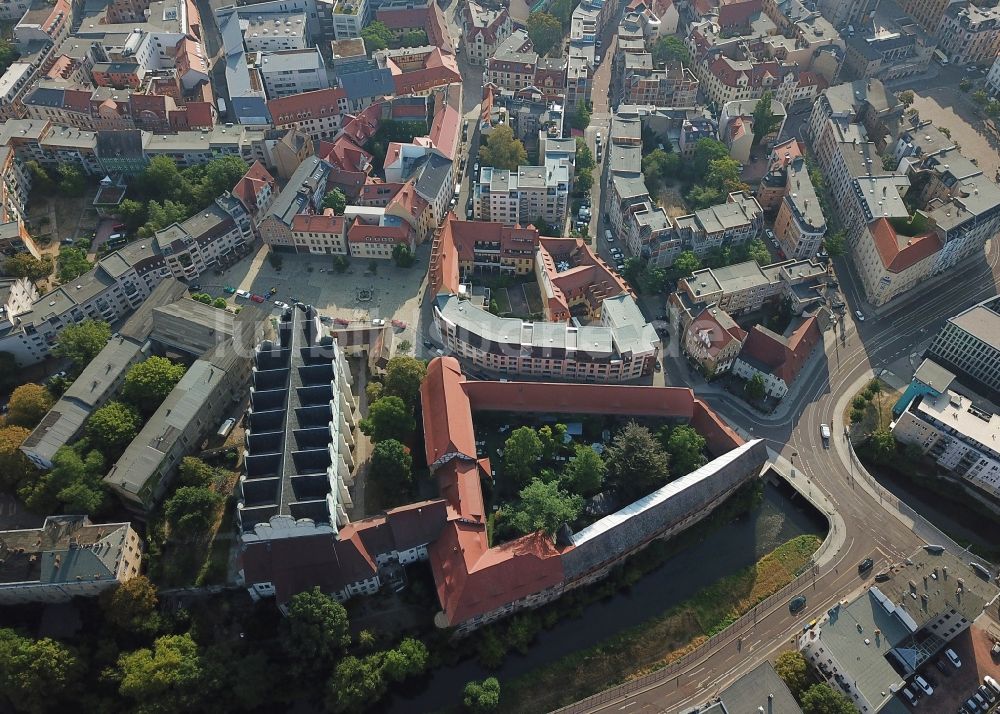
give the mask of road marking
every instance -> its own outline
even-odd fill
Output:
[[[619,706],[619,710],[623,710],[634,705],[638,703],[638,702],[634,700],[630,702],[620,707]]]

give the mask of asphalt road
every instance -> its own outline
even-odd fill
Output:
[[[857,574],[857,563],[870,556],[876,563],[869,576],[902,559],[933,536],[930,532],[915,532],[853,478],[840,416],[847,401],[872,373],[915,344],[958,310],[997,292],[1000,240],[992,241],[984,257],[970,261],[935,287],[915,290],[907,299],[892,303],[864,322],[846,320],[840,341],[824,358],[815,359],[801,377],[807,386],[789,397],[793,402],[780,416],[769,419],[713,389],[694,387],[725,418],[754,437],[763,438],[793,464],[797,477],[825,493],[844,521],[844,544],[832,561],[821,567],[812,584],[802,591],[809,601],[805,610],[793,616],[783,601],[758,616],[756,624],[714,647],[682,671],[649,688],[586,710],[592,712],[674,712],[706,701],[732,681],[792,643],[802,624],[821,615],[834,604],[861,590],[867,584]],[[841,282],[852,310],[862,304],[856,284],[845,266],[840,266]],[[819,424],[830,424],[835,438],[829,449],[823,448]],[[686,369],[670,363],[670,384],[684,383]]]

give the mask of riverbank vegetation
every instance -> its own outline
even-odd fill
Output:
[[[806,565],[822,541],[812,534],[796,537],[763,557],[756,564],[723,579],[658,617],[608,640],[596,647],[573,654],[504,686],[504,706],[522,712],[547,711],[664,667],[701,645],[710,636],[721,631],[757,604],[789,583]]]

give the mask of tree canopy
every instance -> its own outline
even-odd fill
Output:
[[[511,527],[523,534],[531,533],[537,530],[542,530],[552,537],[563,523],[576,521],[583,507],[583,499],[580,495],[568,493],[560,488],[557,481],[545,482],[535,477],[519,494],[519,502],[510,518]]]
[[[568,115],[571,127],[580,131],[586,130],[590,123],[591,119],[591,112],[587,105],[581,99],[577,104],[572,114]]]
[[[107,504],[107,495],[103,483],[105,461],[100,452],[94,449],[83,455],[74,447],[64,446],[57,450],[52,460],[52,469],[24,481],[18,493],[31,511],[38,513],[56,513],[60,512],[93,515],[104,509]]]
[[[155,632],[159,623],[157,610],[158,600],[156,588],[145,575],[137,575],[111,589],[104,591],[100,599],[105,619],[113,625],[130,632],[148,634]]]
[[[218,475],[218,470],[196,457],[192,457],[188,456],[183,458],[178,470],[177,483],[180,486],[187,486],[208,487],[212,485]]]
[[[418,405],[420,386],[426,375],[426,363],[411,356],[399,355],[390,359],[386,367],[386,372],[383,382],[382,396],[394,396],[400,398],[406,405],[412,409]]]
[[[688,425],[676,425],[670,432],[666,445],[673,471],[676,477],[683,476],[695,470],[707,462],[703,452],[706,446],[706,440],[692,427]]]
[[[611,444],[606,451],[606,461],[609,481],[626,499],[633,500],[646,495],[667,482],[670,477],[669,456],[647,428],[634,422],[628,422],[614,437]]]
[[[59,333],[56,346],[53,350],[53,356],[70,359],[77,373],[84,368],[103,348],[110,338],[111,330],[107,322],[91,319],[87,319],[74,325],[68,325]]]
[[[173,363],[169,359],[158,356],[152,356],[134,365],[127,371],[122,390],[122,397],[136,407],[139,411],[148,416],[155,412],[158,407],[183,376],[185,369],[183,365]]]
[[[825,249],[829,256],[834,258],[843,256],[845,252],[846,236],[845,231],[839,231],[835,233],[829,234],[824,238],[823,244]]]
[[[772,105],[774,96],[772,91],[766,90],[756,104],[753,113],[753,143],[758,145],[763,138],[777,129],[781,122],[781,116],[773,114]]]
[[[0,701],[6,700],[17,711],[38,714],[49,712],[60,703],[65,701],[78,688],[83,670],[82,664],[76,655],[64,645],[50,638],[36,639],[20,636],[12,629],[0,629]]]
[[[9,409],[7,416],[7,424],[14,426],[20,426],[33,429],[41,420],[54,403],[52,396],[43,386],[32,383],[26,383],[16,388],[13,392],[8,403]]]
[[[528,426],[523,426],[514,430],[505,442],[503,458],[504,469],[508,477],[518,484],[527,484],[537,469],[537,463],[543,453],[543,444],[535,430]]]
[[[688,49],[681,38],[672,35],[668,35],[660,38],[653,43],[651,52],[654,64],[658,65],[669,62],[679,62],[685,65],[690,65],[690,54]]]
[[[797,699],[806,686],[808,675],[808,664],[802,653],[797,650],[786,650],[776,657],[774,668],[776,672]]]
[[[701,267],[701,262],[697,256],[693,251],[687,250],[680,253],[672,265],[672,270],[677,274],[681,276],[688,276],[692,274]]]
[[[119,401],[111,401],[93,412],[86,422],[85,432],[92,445],[107,455],[120,453],[135,437],[141,424],[141,419],[137,411],[131,406]]]
[[[94,265],[88,260],[86,251],[81,248],[73,246],[62,246],[59,251],[57,262],[57,276],[60,282],[64,283],[73,280],[91,269]]]
[[[222,496],[206,487],[182,486],[164,503],[164,513],[173,538],[182,541],[199,541],[206,535],[214,523],[223,500]]]
[[[404,443],[412,434],[416,425],[411,408],[397,396],[383,396],[369,406],[369,416],[360,421],[359,429],[377,443],[391,438]]]
[[[339,188],[334,188],[326,193],[322,202],[322,206],[324,209],[328,208],[333,210],[335,215],[343,215],[347,204],[347,200],[343,191]]]
[[[320,670],[331,665],[336,657],[350,644],[349,624],[347,612],[339,602],[324,593],[317,586],[294,595],[289,601],[287,617],[282,620],[279,632],[281,643],[288,655],[310,669],[316,667]]]
[[[552,49],[560,47],[563,37],[562,25],[559,19],[548,12],[543,11],[530,13],[527,20],[527,32],[535,51],[543,56],[548,54]]]
[[[0,490],[7,491],[14,491],[21,487],[30,477],[38,473],[35,468],[20,449],[21,445],[31,432],[27,428],[9,425],[0,428]]]
[[[515,170],[520,166],[527,164],[527,152],[522,142],[514,137],[512,129],[507,125],[503,125],[496,128],[489,134],[485,144],[480,147],[479,156],[483,165],[500,169]]]
[[[380,490],[384,504],[399,505],[407,502],[412,488],[412,458],[402,443],[393,438],[376,443],[372,452],[369,473],[369,477]]]
[[[381,698],[385,692],[386,686],[378,660],[374,655],[361,659],[348,655],[338,662],[329,683],[326,703],[328,711],[349,714],[364,712],[374,702]]]
[[[363,27],[360,34],[365,43],[365,47],[369,54],[377,51],[386,49],[393,40],[393,34],[385,24],[381,21],[376,20]]]
[[[489,714],[499,710],[500,694],[500,684],[496,677],[488,677],[481,682],[471,681],[466,684],[463,694],[463,704],[468,714]]]
[[[397,648],[389,650],[383,653],[381,666],[385,679],[392,682],[400,682],[409,677],[423,673],[426,669],[429,655],[427,648],[421,641],[411,638],[404,638]]]
[[[202,700],[203,669],[196,642],[186,633],[179,635],[168,635],[157,638],[151,648],[143,648],[120,656],[115,674],[119,681],[119,691],[122,696],[133,701],[136,711],[142,714],[172,714],[183,711],[195,711]]]
[[[47,255],[36,258],[29,253],[23,252],[6,259],[3,264],[3,272],[13,277],[23,277],[35,282],[48,278],[53,273],[53,262],[51,256]]]
[[[762,400],[766,394],[766,387],[763,377],[759,372],[755,372],[751,378],[746,383],[744,389],[746,394],[749,399],[757,401]]]
[[[824,683],[818,683],[812,685],[802,693],[800,701],[804,714],[857,714],[858,710],[848,696]]]
[[[561,479],[568,491],[586,496],[597,494],[601,490],[607,472],[607,468],[601,456],[589,445],[579,444],[575,448],[575,454],[567,463],[562,475]]]

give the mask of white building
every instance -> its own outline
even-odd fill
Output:
[[[902,443],[915,445],[944,469],[965,480],[994,499],[1000,501],[1000,416],[975,406],[970,399],[951,391],[946,391],[938,395],[928,394],[915,398],[892,426],[893,436]]]
[[[247,50],[252,52],[257,51],[273,52],[283,50],[300,50],[308,48],[307,29],[306,25],[307,17],[305,13],[271,13],[256,15],[244,11],[240,16],[240,23],[244,33],[244,44]]]
[[[274,99],[316,90],[328,89],[329,82],[324,61],[317,47],[261,53],[258,57],[256,67],[260,74],[268,97]]]
[[[235,254],[237,250],[252,243],[254,236],[250,217],[242,203],[227,193],[213,204],[179,224],[175,223],[157,232],[154,237],[155,243],[165,259],[167,267],[173,276],[180,279],[195,279],[220,260]]]

